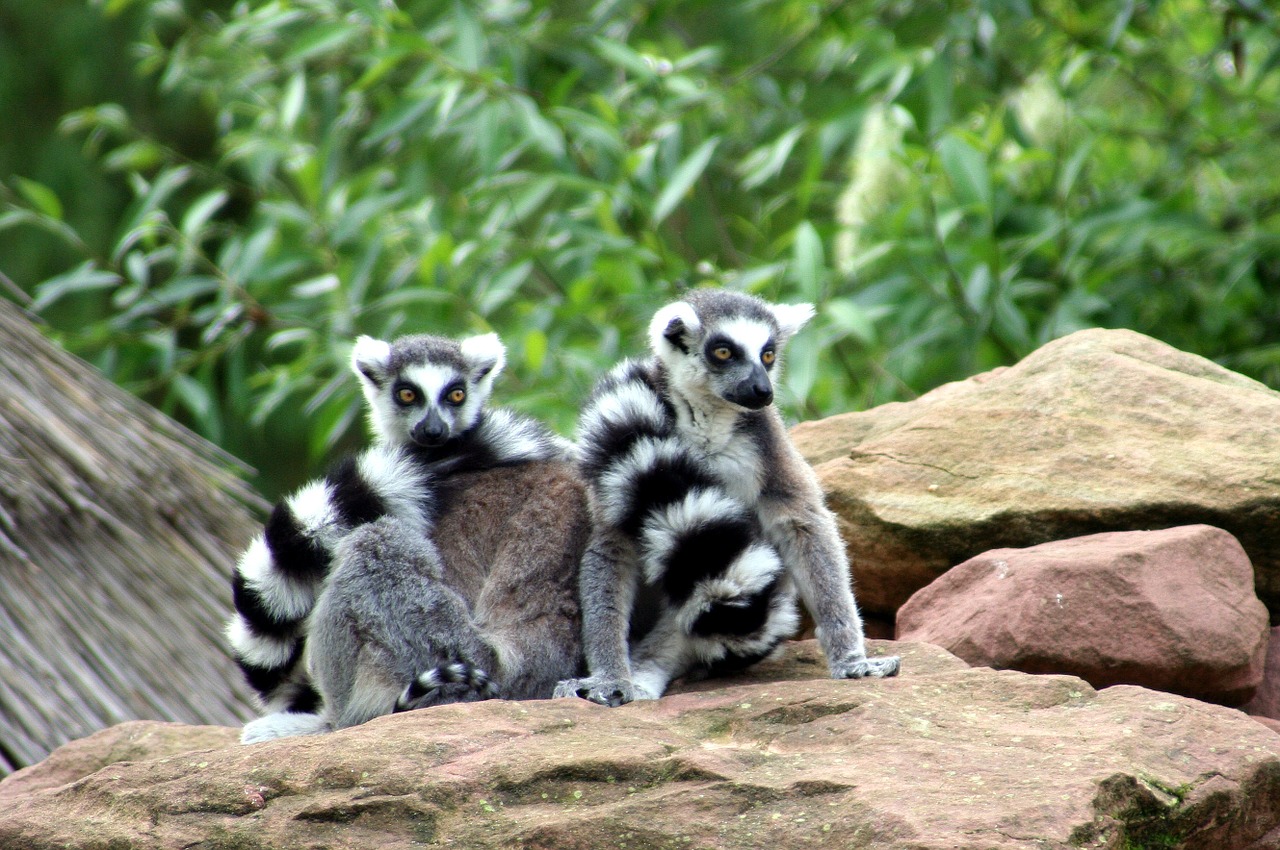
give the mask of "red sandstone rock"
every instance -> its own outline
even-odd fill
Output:
[[[1270,850],[1280,846],[1280,737],[1238,711],[1124,685],[1097,692],[1079,678],[965,668],[953,657],[929,645],[872,643],[873,652],[903,655],[903,673],[892,680],[832,681],[812,643],[793,646],[791,660],[762,666],[753,674],[610,710],[578,700],[470,703],[389,716],[330,735],[240,746],[195,732],[192,752],[176,753],[166,734],[148,735],[147,723],[130,726],[127,761],[109,762],[121,738],[102,733],[97,772],[61,786],[28,791],[0,782],[0,847],[45,850],[184,848],[408,850],[420,846],[553,850],[686,847],[707,850],[872,847],[880,850],[1064,850],[1081,847],[1158,847]]]
[[[1253,698],[1242,707],[1249,714],[1280,721],[1280,626],[1271,630],[1265,662],[1262,682],[1258,687]]]
[[[1158,531],[1105,533],[1018,549],[997,549],[964,562],[912,597],[898,612],[898,639],[936,643],[972,664],[1035,673],[1068,673],[1082,677],[1098,688],[1125,683],[1236,705],[1249,698],[1261,680],[1268,637],[1267,611],[1254,594],[1252,567],[1240,544],[1227,532],[1202,524]]]
[[[1252,716],[1252,719],[1269,729],[1270,729],[1280,735],[1280,720],[1273,719],[1268,717]]]
[[[19,770],[0,781],[0,800],[71,783],[117,762],[154,759],[205,748],[225,747],[239,742],[239,729],[216,726],[199,726],[153,721],[131,721],[118,724],[62,746],[41,762]]]
[[[956,564],[995,548],[1022,547],[1106,531],[1141,530],[1204,523],[1227,529],[1241,542],[1253,563],[1258,597],[1280,618],[1280,493],[1275,472],[1280,466],[1280,393],[1204,359],[1131,331],[1092,329],[1052,341],[1014,365],[937,388],[914,401],[886,405],[795,426],[791,436],[817,472],[848,548],[859,602],[865,613],[890,616],[914,593]]]

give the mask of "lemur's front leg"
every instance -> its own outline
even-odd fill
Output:
[[[631,544],[615,531],[597,528],[583,557],[579,577],[583,632],[583,650],[589,673],[587,677],[562,681],[555,688],[554,697],[580,697],[606,706],[617,706],[633,701],[635,694],[628,654],[628,630],[638,576]]]
[[[692,661],[691,647],[688,634],[678,621],[678,612],[673,609],[666,609],[650,632],[643,637],[633,649],[631,656],[632,677],[635,699],[659,699],[665,692],[670,682],[688,672]]]
[[[779,551],[803,601],[815,620],[817,637],[827,658],[832,679],[896,676],[900,667],[900,657],[867,658],[863,626],[853,594],[849,566],[833,515],[823,504],[779,506],[766,532]]]

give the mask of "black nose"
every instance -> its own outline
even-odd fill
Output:
[[[750,388],[750,396],[756,403],[756,407],[763,407],[771,403],[773,396],[773,390],[769,384],[755,383]]]
[[[448,426],[438,414],[432,411],[426,418],[422,420],[412,429],[411,436],[416,443],[429,447],[436,447],[446,442],[448,435]]]
[[[772,386],[767,377],[762,374],[757,374],[747,378],[738,384],[728,399],[734,403],[752,410],[757,410],[769,405],[773,398]]]

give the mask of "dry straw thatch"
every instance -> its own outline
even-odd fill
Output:
[[[0,775],[42,759],[53,747],[128,718],[235,725],[252,714],[248,692],[226,651],[221,628],[230,611],[229,574],[233,559],[259,528],[263,505],[238,476],[237,463],[43,338],[14,303],[0,297],[0,636]]]

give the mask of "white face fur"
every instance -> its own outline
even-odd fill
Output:
[[[733,293],[710,292],[699,295],[695,303],[683,301],[667,305],[656,313],[649,327],[651,348],[666,367],[674,390],[693,403],[727,404],[742,410],[760,410],[773,402],[773,385],[780,373],[783,346],[815,313],[811,304],[775,305]]]
[[[439,447],[473,427],[492,391],[493,382],[505,364],[505,350],[495,333],[455,341],[440,337],[417,336],[403,337],[389,343],[362,335],[352,349],[352,367],[359,378],[367,403],[371,428],[378,443],[385,445],[413,444],[429,448]]]

